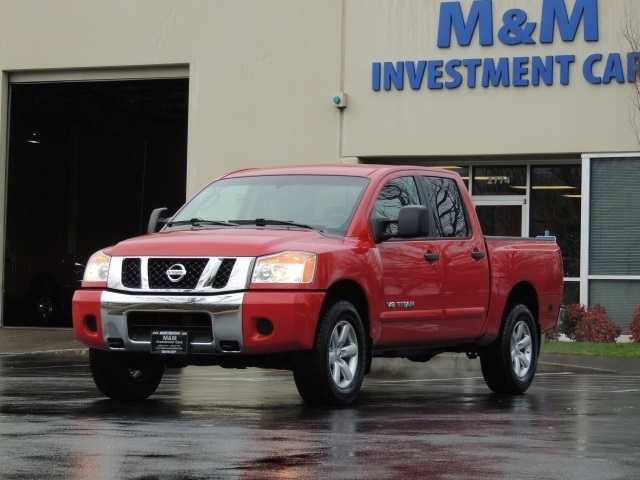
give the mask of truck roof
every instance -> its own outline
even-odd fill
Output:
[[[227,174],[223,178],[265,175],[331,175],[350,176],[367,177],[371,178],[384,176],[389,173],[405,170],[410,171],[437,172],[442,173],[442,169],[415,166],[395,165],[342,164],[320,164],[318,165],[292,166],[287,166],[267,168],[258,168],[241,170]]]

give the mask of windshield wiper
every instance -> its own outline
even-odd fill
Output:
[[[234,226],[238,226],[238,224],[230,222],[217,220],[204,220],[200,218],[193,218],[189,220],[184,220],[171,222],[167,224],[170,227],[174,226],[187,225],[197,226],[206,225],[211,225]]]
[[[313,226],[307,224],[299,223],[293,221],[283,220],[268,219],[262,218],[258,218],[254,220],[233,220],[239,225],[250,225],[252,224],[261,227],[268,225],[279,225],[296,227],[314,230],[322,232],[323,230]]]

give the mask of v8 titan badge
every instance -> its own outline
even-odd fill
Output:
[[[188,354],[189,336],[188,332],[172,331],[153,331],[151,337],[151,353],[162,354]]]

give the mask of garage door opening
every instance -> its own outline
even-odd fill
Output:
[[[188,110],[188,78],[155,80],[14,84],[10,87],[8,166],[7,172],[3,324],[7,326],[71,326],[71,297],[82,275],[84,263],[98,249],[145,232],[150,212],[157,207],[167,207],[173,212],[184,202],[186,191],[187,126]]]

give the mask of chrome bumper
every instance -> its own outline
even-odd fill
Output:
[[[134,341],[129,337],[127,321],[127,316],[132,312],[183,312],[188,313],[201,312],[210,315],[211,319],[213,341],[209,343],[190,342],[189,353],[216,353],[225,354],[244,353],[242,326],[242,308],[244,293],[223,294],[211,296],[146,295],[124,294],[105,290],[101,297],[101,308],[102,328],[105,345],[110,351],[150,352],[151,341]],[[235,345],[230,350],[229,345]]]

